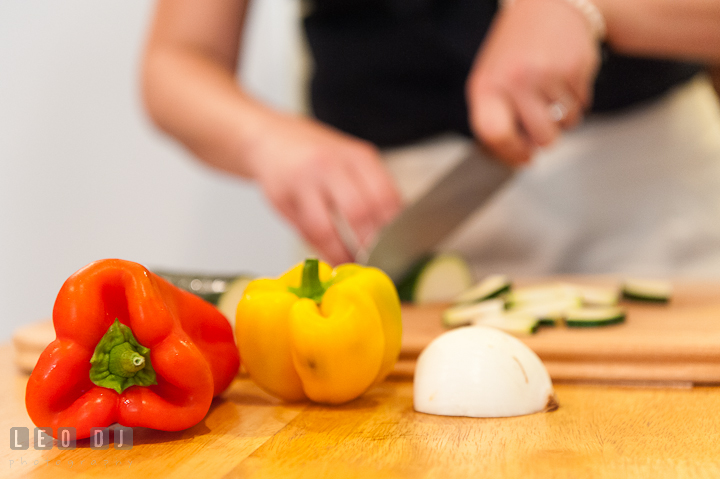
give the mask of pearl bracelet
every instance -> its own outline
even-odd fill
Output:
[[[600,9],[590,0],[563,0],[578,10],[585,18],[589,24],[593,35],[597,40],[602,42],[606,36],[606,21]],[[517,0],[501,0],[500,2],[501,6],[505,8],[510,6]]]

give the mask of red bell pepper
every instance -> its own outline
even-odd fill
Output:
[[[140,426],[169,431],[183,430],[200,422],[208,412],[213,397],[225,390],[238,371],[240,359],[229,322],[220,312],[207,302],[174,286],[137,263],[114,259],[94,262],[75,273],[62,286],[53,308],[53,321],[57,339],[44,350],[29,379],[26,392],[26,407],[31,419],[39,427],[51,427],[56,438],[58,427],[75,427],[77,439],[89,437],[91,427],[105,427],[117,422],[125,426]]]

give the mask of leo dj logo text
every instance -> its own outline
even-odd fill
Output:
[[[52,436],[52,427],[41,428],[35,427],[33,434],[32,447],[37,450],[48,450],[56,447],[62,450],[73,449],[77,448],[76,429],[72,427],[58,427],[56,441]],[[133,428],[117,426],[113,428],[113,449],[128,450],[133,448]],[[105,450],[109,449],[111,441],[110,429],[96,427],[90,429],[89,445],[90,449]],[[30,430],[26,427],[12,427],[10,431],[10,449],[15,450],[26,450],[30,448]]]

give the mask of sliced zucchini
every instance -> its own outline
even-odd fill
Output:
[[[538,330],[539,323],[538,319],[533,315],[522,312],[504,311],[499,313],[486,315],[472,323],[475,325],[479,325],[493,327],[515,335],[529,335],[534,333]]]
[[[511,287],[511,280],[505,275],[498,274],[486,277],[481,281],[455,298],[454,302],[459,304],[466,303],[471,303],[478,302],[497,297],[510,291]]]
[[[540,325],[554,325],[559,321],[565,318],[568,311],[582,307],[582,302],[579,296],[569,296],[563,297],[561,296],[556,298],[547,299],[540,301],[522,303],[509,309],[508,311],[529,314],[533,316],[538,320]]]
[[[402,302],[413,302],[414,296],[414,292],[418,277],[422,271],[432,259],[432,254],[418,261],[408,272],[403,279],[395,284],[399,297]]]
[[[529,304],[545,303],[572,298],[576,299],[579,297],[576,292],[561,284],[552,284],[546,285],[518,288],[505,295],[506,305],[507,309]]]
[[[224,292],[220,296],[217,302],[217,307],[220,312],[224,314],[231,324],[235,325],[235,321],[237,306],[242,298],[246,287],[252,280],[251,278],[241,276],[228,283]]]
[[[418,304],[450,302],[462,292],[468,290],[473,283],[472,273],[466,260],[457,254],[446,253],[432,256],[420,261],[397,286],[398,292],[401,300]]]
[[[630,279],[625,281],[622,287],[623,299],[642,301],[664,303],[669,302],[671,298],[673,289],[671,283],[667,281],[639,279]]]
[[[454,306],[445,310],[442,317],[443,325],[449,328],[468,325],[472,323],[474,320],[478,320],[487,315],[501,313],[504,309],[504,301],[498,298],[469,304],[465,304]]]
[[[581,298],[582,302],[585,306],[613,306],[617,304],[621,293],[617,287],[601,287],[581,285],[571,284],[564,284],[565,287],[572,291]]]
[[[626,315],[625,310],[619,307],[586,307],[574,309],[567,312],[565,322],[568,327],[598,327],[611,325],[621,323],[625,321]]]

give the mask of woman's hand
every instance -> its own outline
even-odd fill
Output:
[[[229,173],[257,181],[270,201],[329,262],[338,263],[353,260],[338,230],[338,224],[347,224],[359,247],[367,245],[379,228],[395,215],[400,207],[400,197],[375,148],[371,145],[308,119],[279,113],[260,103],[244,92],[235,79],[236,64],[244,14],[247,4],[245,0],[159,0],[144,64],[143,89],[148,111],[159,126],[178,139],[205,162]]]
[[[401,206],[400,196],[392,179],[381,162],[377,149],[369,143],[354,138],[307,118],[286,115],[267,110],[256,126],[257,138],[249,143],[244,159],[250,168],[251,176],[259,183],[268,199],[319,253],[330,262],[336,264],[353,260],[354,251],[349,251],[339,227],[340,222],[347,223],[359,246],[367,246],[379,229],[397,214]]]
[[[564,0],[518,0],[499,13],[476,59],[467,84],[467,91],[471,127],[477,138],[501,158],[514,165],[526,163],[537,148],[551,144],[564,129],[573,128],[582,118],[583,112],[591,103],[592,87],[599,64],[599,47],[586,18],[574,7]]]

